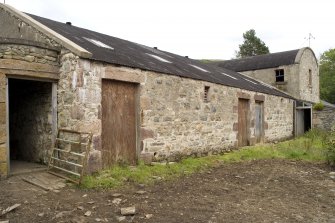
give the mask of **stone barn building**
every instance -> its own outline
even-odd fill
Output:
[[[16,159],[31,162],[47,163],[50,152],[58,129],[62,128],[93,133],[93,138],[88,160],[89,172],[122,161],[134,165],[142,154],[151,154],[158,160],[193,155],[199,156],[226,151],[239,146],[252,145],[259,142],[270,142],[293,137],[293,114],[294,98],[272,87],[235,72],[215,66],[207,65],[192,59],[124,40],[74,26],[69,23],[63,23],[20,12],[7,5],[0,4],[0,176],[5,177],[11,173]]]
[[[319,93],[319,71],[317,59],[311,48],[307,47],[300,49],[276,53],[255,56],[238,59],[215,62],[212,62],[220,67],[236,71],[255,79],[259,80],[285,92],[297,99],[296,103],[295,122],[295,135],[301,135],[312,127],[312,104],[320,102]]]

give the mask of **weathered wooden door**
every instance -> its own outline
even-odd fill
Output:
[[[108,80],[103,80],[102,83],[102,154],[103,166],[107,167],[115,163],[120,162],[128,164],[136,164],[136,91],[137,85],[135,84],[124,82]]]
[[[263,103],[261,102],[256,102],[255,105],[255,133],[256,143],[259,143],[263,141],[263,133],[264,129],[263,120]]]
[[[241,146],[245,146],[249,145],[249,133],[248,135],[249,119],[248,117],[249,113],[249,100],[243,99],[239,99],[238,106],[238,145]]]

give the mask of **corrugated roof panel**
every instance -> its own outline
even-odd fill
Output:
[[[280,91],[261,84],[257,84],[257,86],[242,78],[242,75],[233,71],[213,65],[205,64],[199,61],[188,58],[171,53],[132,42],[92,31],[63,23],[58,22],[33,15],[27,14],[34,19],[90,52],[93,55],[91,59],[108,63],[113,64],[146,70],[200,80],[248,90],[290,98],[292,97]],[[88,39],[95,40],[113,48],[114,50],[94,44]],[[254,82],[259,83],[254,80]]]

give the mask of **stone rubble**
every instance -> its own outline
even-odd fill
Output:
[[[121,215],[126,216],[131,215],[135,215],[136,213],[136,207],[134,206],[129,207],[121,208],[120,213],[121,211]]]

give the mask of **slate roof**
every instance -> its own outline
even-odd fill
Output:
[[[230,70],[212,65],[205,64],[198,61],[171,53],[132,42],[85,29],[33,15],[27,14],[35,20],[39,22],[92,53],[92,57],[90,59],[123,66],[135,68],[183,77],[206,81],[247,90],[269,94],[288,98],[292,97],[268,85],[247,77],[243,75]]]
[[[217,61],[210,63],[224,68],[232,70],[238,72],[263,69],[271,68],[275,68],[283,65],[287,65],[294,64],[295,62],[296,57],[299,51],[299,49],[295,50],[288,51],[275,53],[261,55],[237,59],[221,61],[217,62]]]
[[[335,108],[335,104],[332,104],[326,101],[322,100],[321,101],[326,107]]]

